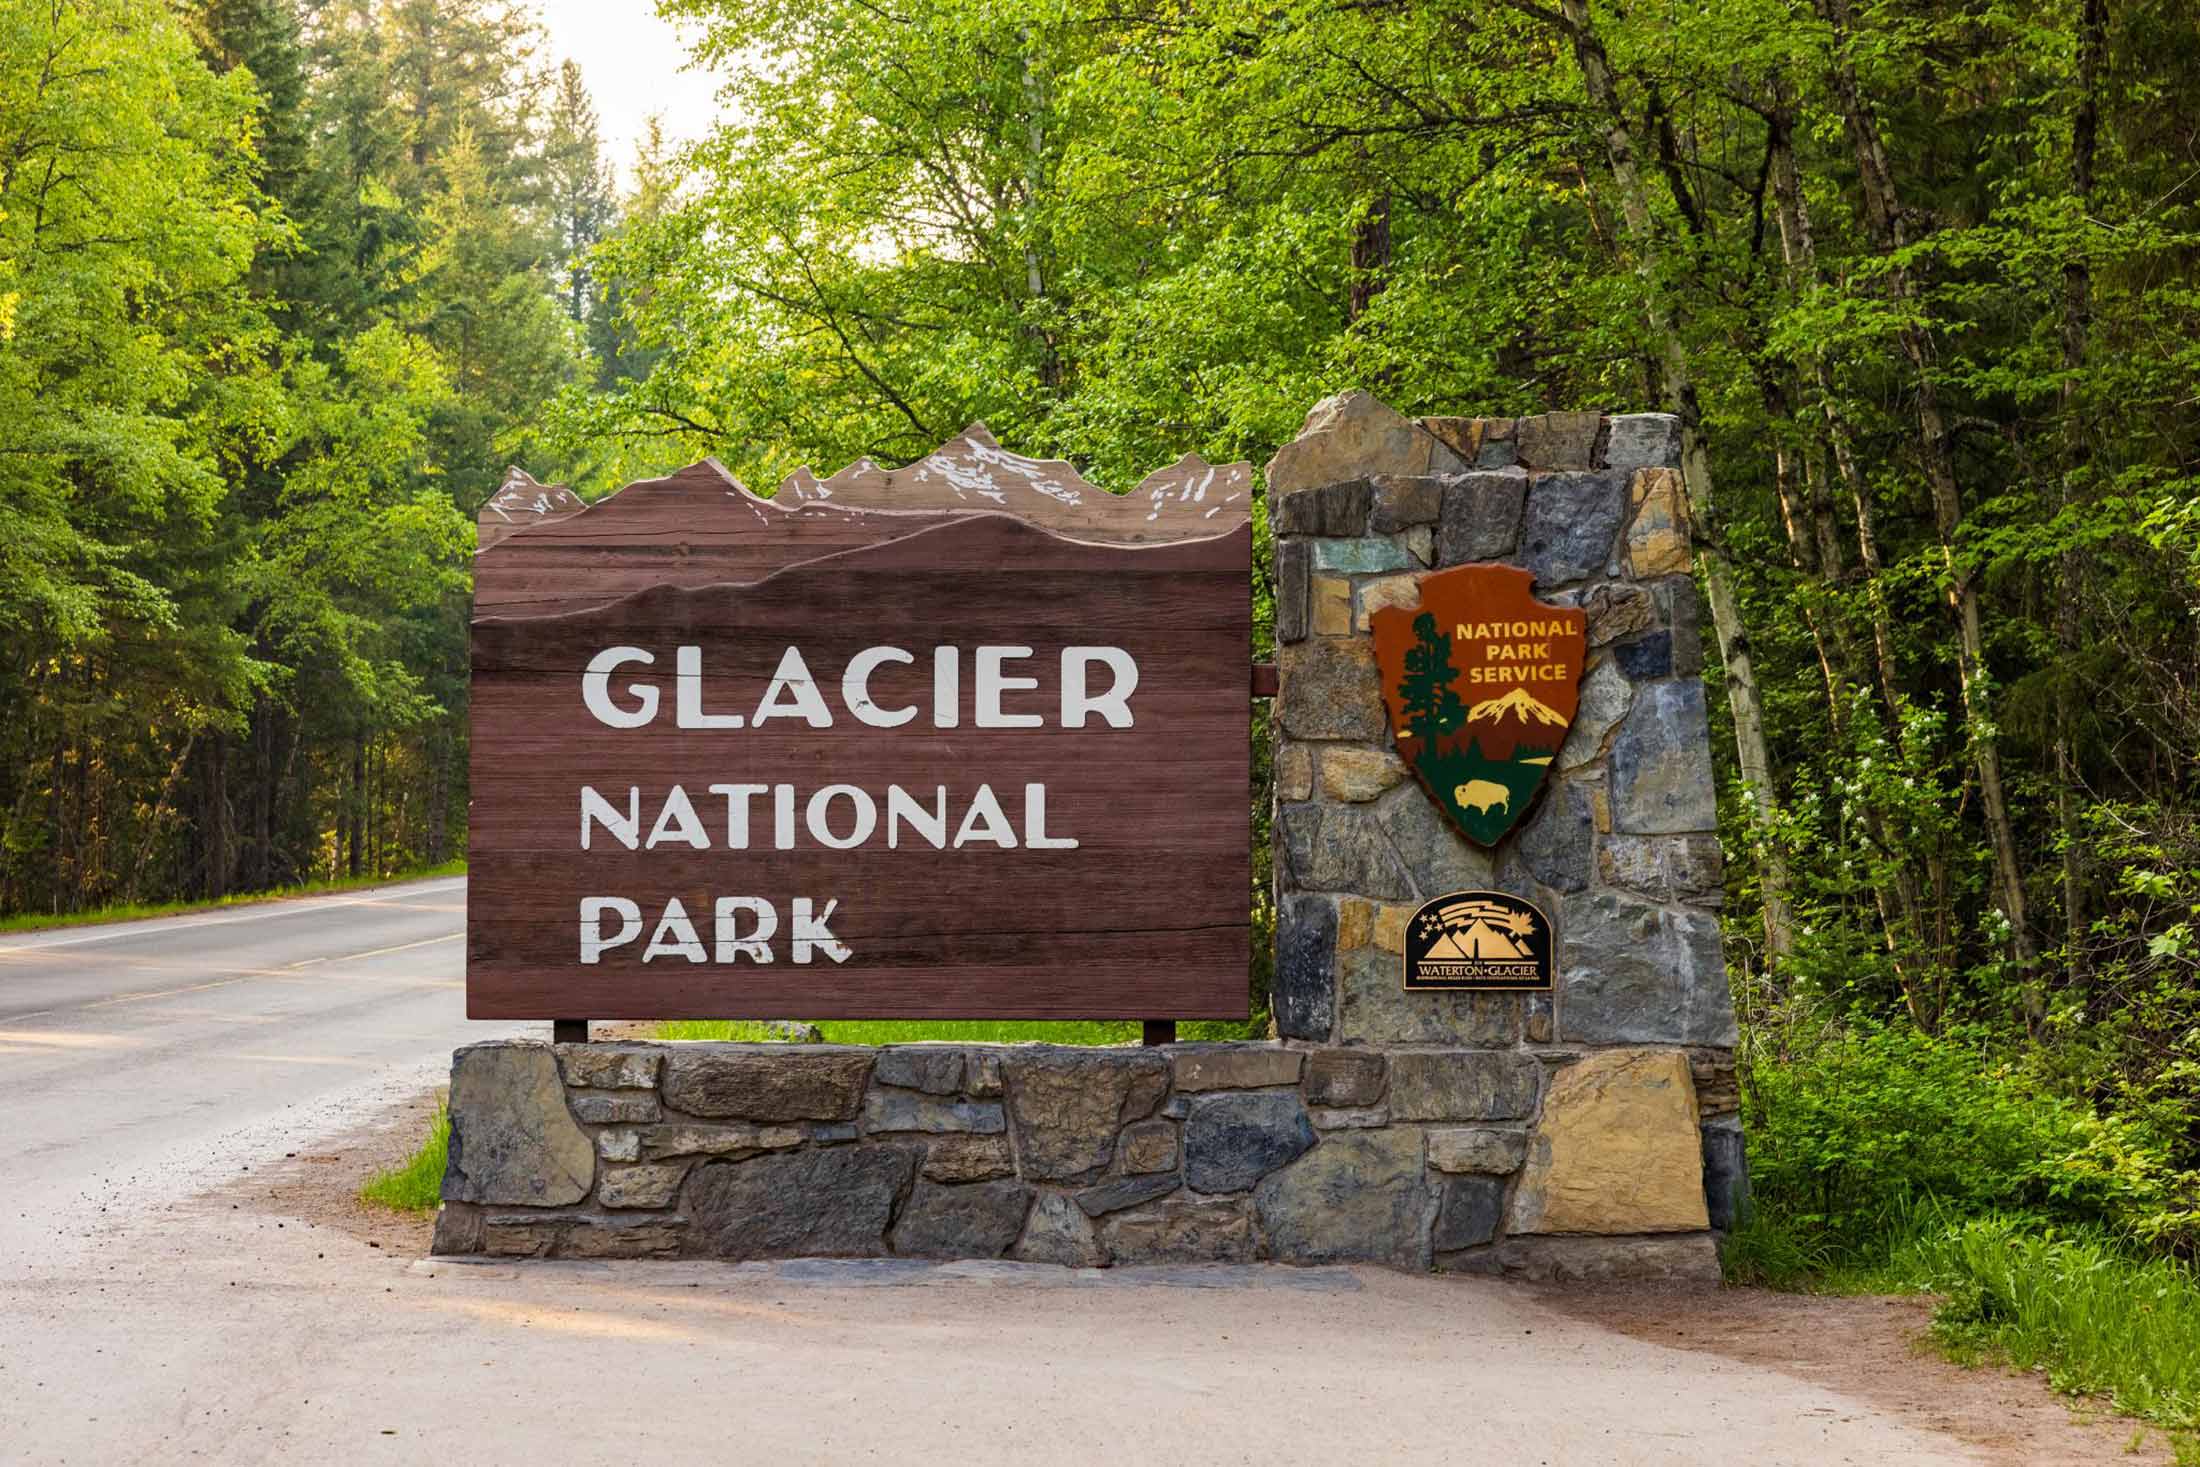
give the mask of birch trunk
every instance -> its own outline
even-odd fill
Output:
[[[1641,178],[1635,145],[1606,54],[1592,27],[1587,0],[1562,0],[1562,13],[1590,103],[1604,115],[1606,152],[1627,232],[1636,251],[1644,287],[1645,307],[1656,343],[1668,402],[1681,423],[1683,479],[1695,532],[1695,550],[1724,668],[1740,769],[1750,804],[1749,817],[1763,844],[1762,902],[1768,952],[1776,962],[1793,953],[1794,932],[1787,867],[1779,842],[1774,780],[1765,733],[1763,708],[1717,512],[1713,476],[1687,350],[1659,283],[1659,244]]]

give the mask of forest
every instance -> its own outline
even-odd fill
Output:
[[[1772,1273],[1860,1248],[1919,1196],[2083,1222],[2176,1255],[2200,1233],[2200,13],[2183,0],[1734,0],[1618,6],[1586,0],[661,0],[721,82],[719,125],[699,143],[607,158],[580,69],[552,65],[528,10],[486,0],[9,0],[0,37],[0,913],[51,913],[401,871],[463,855],[471,518],[511,463],[591,496],[710,454],[759,488],[799,466],[912,461],[970,422],[1120,488],[1184,451],[1264,463],[1319,397],[1363,386],[1407,414],[1661,409],[1680,415],[1725,790],[1728,936],[1760,1197],[1789,1221],[1759,1260]]]

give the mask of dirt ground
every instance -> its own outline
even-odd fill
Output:
[[[1883,1408],[1918,1426],[1957,1437],[1996,1463],[2086,1467],[2170,1463],[2173,1453],[2160,1433],[2105,1408],[2058,1395],[2037,1375],[1955,1365],[1937,1353],[1926,1336],[1933,1301],[1920,1296],[1812,1296],[1745,1288],[1711,1290],[1544,1290],[1543,1301],[1569,1315],[1657,1344],[1768,1367]]]
[[[437,1089],[415,1097],[303,1152],[287,1152],[261,1166],[241,1186],[245,1196],[232,1199],[265,1215],[331,1227],[397,1257],[419,1257],[427,1254],[433,1229],[433,1214],[401,1211],[360,1201],[358,1193],[368,1179],[401,1163],[419,1147],[444,1092]]]
[[[1629,1287],[1522,1289],[1549,1309],[1631,1338],[1773,1370],[1872,1405],[1913,1427],[1955,1438],[1989,1463],[2018,1467],[2144,1467],[2173,1461],[2162,1434],[2101,1407],[2056,1396],[2038,1376],[1954,1365],[1935,1352],[1926,1337],[1932,1301],[1918,1297],[1790,1295],[1751,1288],[1672,1289]],[[433,1219],[362,1203],[356,1194],[366,1178],[401,1161],[419,1144],[439,1099],[431,1091],[308,1151],[286,1155],[256,1169],[249,1199],[231,1198],[254,1212],[331,1227],[398,1258],[424,1256],[429,1245]]]

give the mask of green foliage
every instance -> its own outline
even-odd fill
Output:
[[[360,1199],[369,1203],[404,1211],[433,1212],[440,1204],[441,1187],[448,1160],[450,1121],[447,1106],[439,1102],[422,1145],[402,1163],[369,1179],[361,1188]]]
[[[2090,1106],[2047,1090],[2037,1077],[1996,1052],[1991,1036],[1974,1028],[1928,1036],[1910,1028],[1858,1026],[1818,1034],[1790,1033],[1776,1049],[1759,1034],[1746,1060],[1744,1081],[1753,1191],[1759,1212],[1795,1236],[1798,1246],[1843,1262],[1878,1258],[1914,1207],[1927,1200],[1962,1217],[1992,1211],[2044,1221],[2101,1222],[2138,1238],[2189,1245],[2194,1237],[2175,1203],[2182,1180],[2173,1172],[2166,1139],[2136,1120],[2100,1117]]]
[[[2120,1411],[2182,1431],[2200,1430],[2200,1280],[2185,1261],[2138,1258],[2098,1231],[2041,1229],[2027,1219],[1991,1215],[1959,1221],[1945,1218],[1907,1238],[1891,1260],[1889,1275],[1910,1286],[1944,1296],[1933,1325],[1938,1339],[1960,1357],[1983,1355],[2022,1370],[2041,1370],[2060,1392],[2105,1397]]]

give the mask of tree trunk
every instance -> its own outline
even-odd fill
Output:
[[[354,734],[353,738],[349,785],[348,807],[350,812],[346,861],[346,875],[355,878],[361,875],[366,807],[365,780],[366,742],[364,732]]]
[[[1970,746],[2004,914],[2011,926],[2015,959],[2024,976],[2026,1018],[2035,1026],[2044,1014],[2044,1000],[2037,983],[2037,950],[2028,919],[2023,880],[2003,781],[1990,684],[1984,656],[1981,612],[1973,573],[1957,552],[1965,512],[1947,425],[1937,391],[1937,345],[1929,330],[1918,322],[1916,290],[1905,265],[1890,263],[1883,284],[1889,299],[1909,308],[1897,338],[1912,371],[1923,461],[1948,585],[1948,602],[1958,633],[1958,672]],[[1850,0],[1815,0],[1820,15],[1833,31],[1833,82],[1858,169],[1868,235],[1881,255],[1894,261],[1909,243],[1907,223],[1873,110],[1864,94],[1848,49],[1854,32]]]
[[[1792,954],[1794,942],[1787,867],[1779,842],[1775,785],[1750,647],[1717,514],[1714,480],[1687,350],[1673,312],[1662,295],[1658,237],[1638,168],[1635,146],[1607,56],[1591,25],[1588,0],[1562,0],[1562,11],[1590,104],[1604,114],[1606,152],[1628,234],[1636,251],[1648,318],[1659,354],[1668,401],[1682,429],[1682,473],[1695,533],[1695,550],[1724,668],[1739,765],[1749,802],[1749,818],[1763,841],[1762,904],[1768,952],[1776,963]]]
[[[2071,672],[2081,649],[2080,610],[2085,558],[2072,548],[2058,555],[2056,631],[2061,667],[2056,681],[2054,750],[2061,856],[2065,962],[2074,984],[2091,998],[2091,977],[2086,944],[2086,909],[2076,792],[2081,778],[2075,751],[2079,693]],[[2091,455],[2077,385],[2086,360],[2091,321],[2090,266],[2082,248],[2074,250],[2064,267],[2061,338],[2064,379],[2059,400],[2064,448],[2061,500],[2066,510],[2081,500]],[[2099,129],[2098,76],[2106,44],[2107,0],[2083,0],[2080,27],[2078,101],[2072,124],[2072,188],[2082,217],[2090,213]]]

